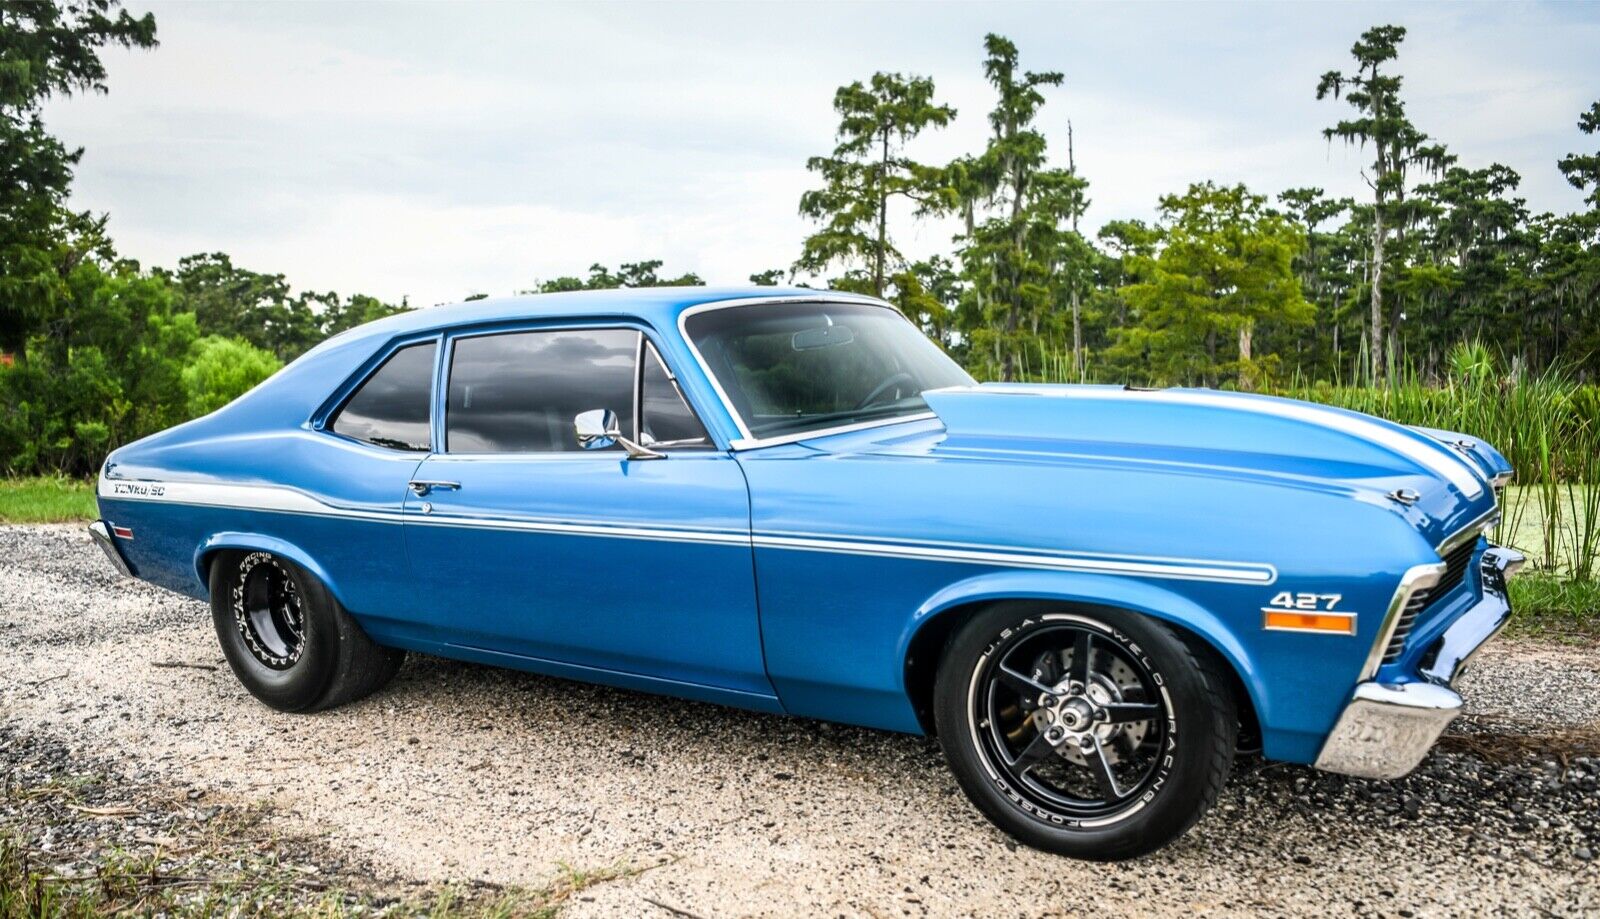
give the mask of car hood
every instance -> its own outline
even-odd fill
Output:
[[[1108,462],[1162,466],[1174,471],[1262,479],[1305,487],[1336,489],[1401,508],[1432,536],[1441,536],[1494,510],[1494,486],[1510,468],[1495,449],[1455,433],[1411,428],[1352,411],[1276,397],[1198,389],[1145,390],[1114,386],[986,384],[926,392],[922,395],[947,432],[936,450],[946,455],[1032,457],[1037,461]],[[1401,489],[1418,493],[1410,505],[1389,497]]]

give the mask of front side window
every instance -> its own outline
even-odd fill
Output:
[[[327,427],[336,433],[379,446],[405,451],[427,451],[431,449],[430,425],[432,384],[436,343],[430,342],[398,348],[351,396],[329,421]]]
[[[623,329],[532,331],[467,337],[456,340],[451,360],[445,421],[447,451],[462,453],[518,453],[579,452],[573,421],[580,412],[607,408],[617,414],[621,431],[634,431],[633,410],[638,332]]]
[[[762,304],[709,310],[686,318],[686,332],[754,438],[773,437],[922,413],[928,409],[920,393],[931,389],[972,384],[974,380],[911,324],[890,308],[866,304],[820,303]]]

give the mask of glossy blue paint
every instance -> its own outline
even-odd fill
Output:
[[[925,393],[934,416],[773,444],[740,441],[739,427],[678,331],[683,311],[720,301],[834,298],[870,303],[866,298],[794,289],[696,289],[547,295],[420,310],[372,323],[326,342],[224,410],[114,451],[101,478],[101,514],[137,535],[118,544],[141,578],[204,599],[206,559],[218,549],[259,549],[287,556],[317,574],[376,640],[409,649],[729,704],[905,731],[921,730],[905,667],[918,632],[979,603],[1003,599],[1117,608],[1160,618],[1211,645],[1235,668],[1261,723],[1269,757],[1313,761],[1373,650],[1402,572],[1437,560],[1439,543],[1495,509],[1490,479],[1510,470],[1494,448],[1451,433],[1409,429],[1348,412],[1264,397],[1201,391],[984,385]],[[380,449],[323,430],[329,414],[396,346],[438,339],[433,416],[434,445],[442,444],[444,360],[455,333],[568,326],[637,328],[656,345],[716,443],[716,450],[674,451],[664,460],[629,460],[615,453],[478,456]],[[1356,613],[1355,636],[1263,630],[1263,609],[1281,593],[1339,594],[1338,611]],[[1451,595],[1434,603],[1383,680],[1414,680],[1429,644],[1482,593],[1475,569]],[[463,487],[419,497],[406,489],[412,479],[456,481]],[[1421,495],[1412,506],[1389,497],[1398,488]]]

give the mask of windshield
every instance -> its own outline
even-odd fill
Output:
[[[863,304],[818,302],[756,305],[709,310],[686,318],[685,330],[753,438],[774,437],[920,413],[928,408],[920,394],[927,390],[974,383],[973,379],[898,313],[886,307]]]

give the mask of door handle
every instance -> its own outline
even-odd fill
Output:
[[[416,495],[420,497],[425,496],[435,490],[459,490],[461,486],[458,482],[447,481],[413,480],[408,483],[408,488]]]

